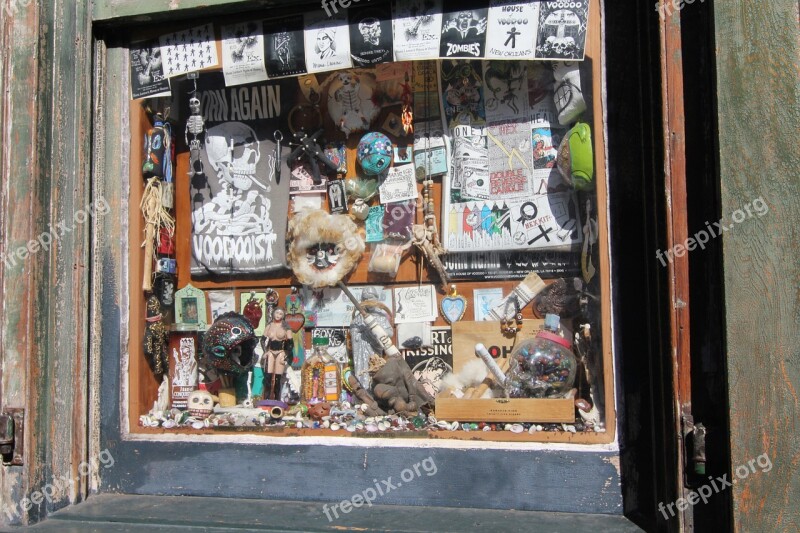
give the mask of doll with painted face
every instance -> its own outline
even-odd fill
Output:
[[[272,321],[265,329],[262,341],[264,348],[265,399],[277,399],[280,394],[282,378],[287,365],[287,358],[292,351],[293,345],[293,331],[284,323],[285,313],[284,308],[276,307],[272,314]]]

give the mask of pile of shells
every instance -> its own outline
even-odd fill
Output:
[[[304,429],[318,429],[346,433],[373,433],[407,431],[506,431],[517,434],[543,432],[564,432],[573,433],[594,431],[599,433],[606,431],[601,424],[591,425],[579,421],[574,424],[553,424],[464,422],[439,420],[432,414],[426,416],[421,414],[412,418],[395,415],[377,416],[369,417],[365,416],[366,405],[351,405],[345,402],[330,410],[330,415],[325,416],[320,420],[312,420],[308,418],[307,411],[296,406],[289,410],[290,415],[285,416],[282,420],[271,419],[266,411],[256,415],[240,413],[214,413],[204,419],[192,416],[188,412],[173,408],[167,411],[152,412],[139,417],[139,425],[148,428],[191,428],[197,430],[221,427],[262,427]]]

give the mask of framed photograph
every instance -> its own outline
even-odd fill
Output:
[[[199,330],[206,330],[207,322],[206,304],[204,292],[190,284],[175,293],[175,307],[176,329],[184,331]]]

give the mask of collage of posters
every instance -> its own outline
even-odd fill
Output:
[[[443,121],[447,127],[452,145],[451,169],[445,181],[442,218],[445,247],[452,252],[465,252],[473,250],[566,250],[582,241],[580,218],[574,194],[563,187],[558,177],[554,175],[553,138],[561,135],[560,130],[551,131],[550,126],[554,122],[552,70],[546,66],[530,71],[522,62],[506,61],[453,60],[440,62],[440,83]],[[550,84],[544,83],[549,70]]]
[[[160,36],[155,42],[141,42],[131,50],[131,92],[134,99],[163,95],[168,91],[168,79],[222,64],[227,85],[237,85],[275,78],[354,67],[366,67],[396,61],[459,58],[514,60],[583,60],[589,12],[589,0],[519,2],[515,0],[491,0],[489,8],[466,8],[459,0],[396,0],[391,2],[358,5],[346,10],[320,10],[274,19],[255,20],[221,27],[219,33],[222,43],[221,62],[218,53],[214,24],[210,23]]]

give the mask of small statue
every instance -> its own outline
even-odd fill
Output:
[[[284,324],[285,312],[283,308],[277,306],[272,313],[272,322],[266,327],[262,341],[264,345],[266,363],[265,380],[265,399],[277,400],[281,390],[281,381],[287,365],[287,354],[291,352],[293,345],[293,331]]]
[[[163,320],[159,299],[154,294],[148,298],[146,306],[146,324],[143,342],[143,351],[153,374],[158,378],[169,372],[168,348],[168,332]]]
[[[371,355],[383,353],[383,345],[366,323],[364,317],[355,312],[350,324],[350,330],[355,376],[363,387],[367,390],[371,389],[371,379],[368,369]],[[379,295],[375,287],[365,287],[361,294],[361,304],[369,315],[371,315],[386,333],[390,339],[395,335],[392,326],[392,316],[390,311],[379,299]]]

